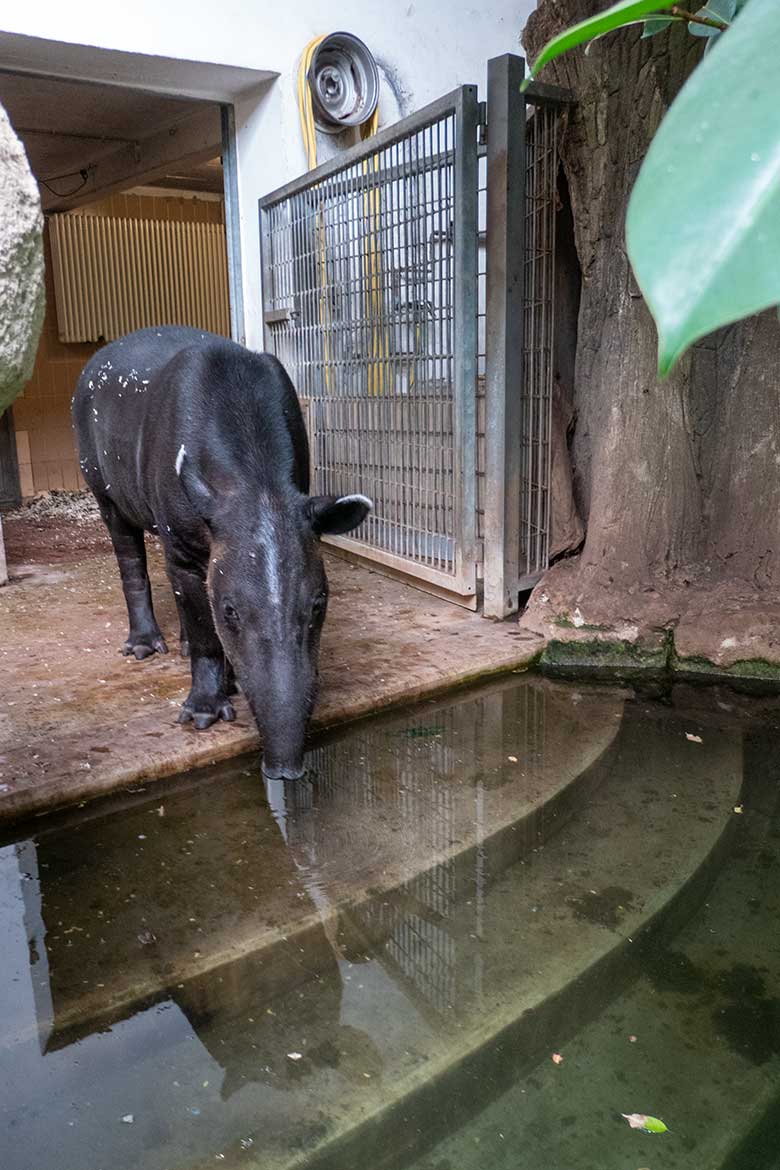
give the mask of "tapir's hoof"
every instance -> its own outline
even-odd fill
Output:
[[[155,635],[135,635],[131,633],[121,651],[126,656],[133,655],[139,662],[155,653],[168,654],[168,648],[161,634]]]
[[[180,642],[180,656],[183,658],[190,658],[190,652],[189,641],[183,638]]]
[[[231,722],[235,720],[236,714],[232,705],[226,698],[214,700],[213,704],[209,703],[207,711],[202,708],[207,704],[190,705],[189,701],[183,705],[176,722],[182,724],[192,722],[197,731],[205,730],[220,719],[226,722]]]

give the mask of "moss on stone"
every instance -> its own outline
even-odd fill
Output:
[[[702,656],[680,656],[673,652],[670,662],[670,669],[673,674],[691,677],[750,680],[780,684],[780,664],[772,663],[760,658],[740,660],[729,666],[717,664]]]
[[[750,688],[760,686],[763,690],[780,688],[780,664],[757,658],[739,661],[728,667],[717,664],[702,656],[680,656],[675,651],[673,630],[667,630],[655,640],[650,637],[635,643],[619,639],[551,639],[541,654],[539,665],[543,672],[560,675],[595,675],[601,678],[613,678],[617,681],[635,678],[662,678],[670,681],[682,677],[707,681],[722,681]],[[558,626],[567,624],[557,621]]]
[[[554,673],[589,673],[621,679],[638,675],[646,676],[651,673],[657,675],[664,675],[668,668],[669,651],[666,643],[637,642],[633,643],[625,640],[583,639],[569,641],[553,639],[546,646],[540,659],[542,669]]]

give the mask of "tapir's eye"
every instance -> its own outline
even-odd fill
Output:
[[[324,617],[327,601],[327,595],[323,593],[317,596],[314,600],[312,606],[311,620],[310,625],[313,626]]]
[[[226,621],[230,623],[237,623],[239,619],[239,615],[235,608],[230,602],[227,601],[223,603],[223,614]]]

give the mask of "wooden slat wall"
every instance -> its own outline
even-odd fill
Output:
[[[187,325],[228,336],[230,327],[225,226],[218,224],[152,219],[134,219],[108,216],[61,214],[49,218],[59,339],[64,343],[109,341],[140,328],[169,324]]]

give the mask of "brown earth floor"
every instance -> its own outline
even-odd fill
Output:
[[[141,662],[123,657],[119,649],[126,635],[126,617],[116,565],[101,524],[54,520],[16,520],[4,521],[11,584],[0,590],[0,821],[90,799],[111,790],[207,764],[257,747],[258,739],[245,702],[238,696],[238,721],[201,732],[175,723],[179,707],[189,689],[188,664],[178,656],[176,609],[157,547],[150,546],[150,567],[158,619],[172,652]],[[313,726],[319,728],[439,691],[489,673],[525,668],[541,648],[542,638],[511,623],[497,624],[372,571],[328,557],[331,598],[321,657],[322,688]]]

